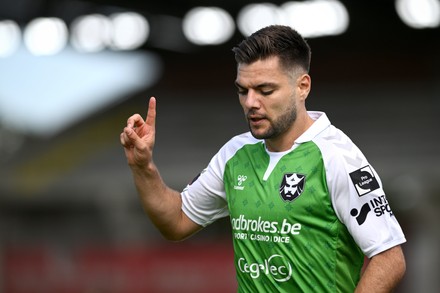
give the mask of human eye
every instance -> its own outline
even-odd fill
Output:
[[[237,94],[240,95],[246,95],[248,91],[247,89],[241,87],[237,87]]]
[[[272,94],[273,94],[274,90],[272,89],[265,89],[260,91],[263,96],[268,96]]]
[[[238,90],[237,93],[238,95],[242,96],[247,94],[247,91],[243,90]]]
[[[260,94],[260,95],[265,96],[269,96],[273,94],[278,87],[275,85],[271,83],[262,83],[264,84],[260,84],[257,88]]]

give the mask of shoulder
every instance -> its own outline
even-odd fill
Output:
[[[358,169],[367,163],[364,155],[358,147],[344,132],[332,125],[330,125],[315,138],[314,141],[321,151],[324,161],[330,165],[334,164],[339,165],[343,165],[348,171]]]
[[[224,156],[222,157],[228,158],[232,157],[236,152],[244,147],[244,146],[258,144],[263,143],[263,141],[258,139],[254,138],[250,132],[246,132],[235,136],[230,139],[227,143],[223,145],[219,152],[219,155]]]
[[[255,139],[250,132],[246,132],[233,137],[222,146],[219,150],[212,158],[208,167],[217,170],[218,175],[223,173],[225,166],[230,159],[235,156],[237,152],[247,145],[262,143],[262,140]]]

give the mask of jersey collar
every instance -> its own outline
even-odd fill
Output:
[[[331,123],[328,118],[326,114],[324,112],[314,111],[308,111],[309,116],[315,121],[301,136],[296,139],[295,144],[299,144],[307,142],[312,140],[320,133],[331,125]]]

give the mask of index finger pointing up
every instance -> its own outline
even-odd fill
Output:
[[[155,127],[156,113],[156,99],[155,97],[151,97],[149,101],[149,103],[147,115],[145,121],[145,122],[148,126]]]

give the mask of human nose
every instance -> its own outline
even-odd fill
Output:
[[[243,103],[242,101],[243,107],[244,107],[248,109],[257,108],[261,107],[260,106],[260,100],[257,92],[253,90],[248,90],[247,94],[244,96],[243,97]]]

